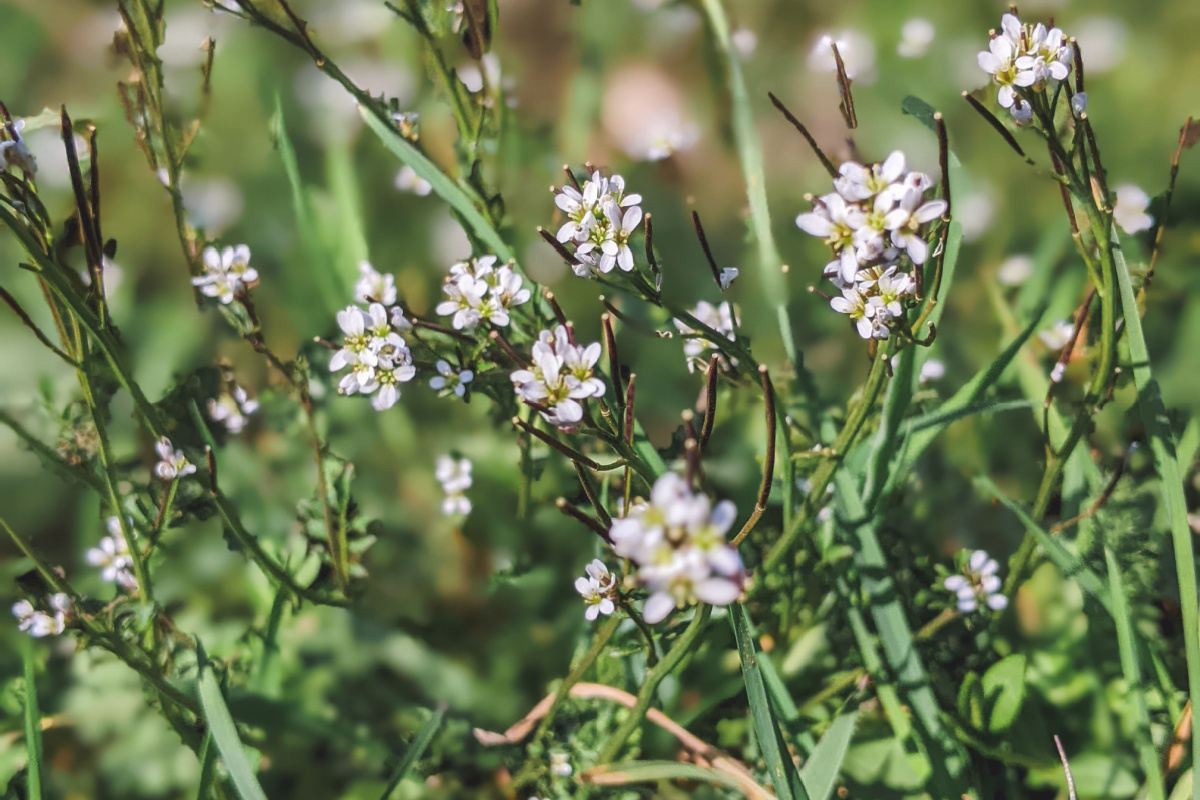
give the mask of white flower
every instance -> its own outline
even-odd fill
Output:
[[[372,303],[365,314],[359,306],[349,306],[336,316],[344,335],[342,348],[335,353],[330,362],[330,371],[336,372],[349,367],[349,371],[340,380],[338,390],[342,395],[373,394],[372,405],[378,411],[387,410],[399,400],[399,384],[413,379],[416,374],[409,348],[396,329],[396,321],[407,322],[401,313],[398,319],[395,311],[390,315],[381,303]]]
[[[584,347],[571,343],[566,327],[558,326],[552,331],[543,329],[531,349],[531,367],[514,371],[510,376],[517,397],[540,410],[543,419],[561,428],[570,429],[583,419],[583,407],[579,401],[592,397],[602,397],[606,390],[605,383],[594,375],[594,367],[602,352],[598,342]]]
[[[675,115],[664,115],[654,120],[641,134],[642,145],[631,148],[630,156],[647,161],[660,161],[668,158],[676,153],[690,149],[699,140],[699,131],[696,125]]]
[[[8,168],[19,166],[30,178],[37,172],[36,160],[29,150],[23,137],[22,132],[26,124],[25,120],[19,118],[4,129],[10,138],[4,141],[0,141],[0,154]]]
[[[18,629],[36,638],[61,634],[65,629],[65,620],[71,609],[71,603],[68,595],[57,593],[48,598],[49,612],[36,609],[28,600],[18,601],[12,608],[12,612],[18,621]]]
[[[452,326],[458,330],[471,330],[486,322],[498,327],[508,326],[509,320],[508,308],[528,302],[531,296],[530,290],[523,287],[523,282],[510,265],[495,267],[496,257],[489,255],[452,265],[442,289],[448,298],[436,307],[435,312],[443,316],[453,315]]]
[[[701,300],[690,313],[699,321],[731,341],[736,341],[732,306],[726,301],[716,306]],[[680,319],[672,320],[680,334],[686,337],[683,346],[684,353],[690,373],[698,366],[703,367],[707,364],[708,351],[717,349],[715,344],[708,340],[700,337],[699,333]],[[732,366],[736,366],[736,359]]]
[[[258,409],[259,405],[257,401],[250,398],[242,387],[233,385],[231,390],[224,391],[216,398],[210,398],[208,402],[209,418],[216,422],[221,422],[231,434],[238,434],[244,429],[248,421],[247,417]]]
[[[586,605],[585,618],[589,621],[593,621],[600,615],[610,615],[615,611],[616,577],[612,575],[601,560],[595,559],[585,569],[587,576],[578,578],[575,582],[575,589],[583,598]]]
[[[104,581],[118,584],[131,591],[137,588],[137,581],[132,569],[133,561],[118,518],[114,516],[108,519],[107,524],[110,535],[102,538],[97,547],[89,549],[85,555],[89,564],[101,568],[101,576]]]
[[[999,566],[983,549],[971,552],[963,574],[949,576],[943,582],[943,587],[955,594],[958,610],[963,613],[970,613],[985,606],[994,611],[1002,610],[1007,606],[1008,598],[1000,593],[1001,582],[997,574]]]
[[[358,265],[360,276],[355,285],[354,290],[355,301],[361,303],[375,302],[390,307],[396,303],[397,293],[393,276],[389,274],[384,275],[375,270],[369,261],[363,260]]]
[[[458,370],[454,368],[445,360],[438,360],[435,367],[440,374],[430,379],[429,384],[432,389],[439,391],[445,389],[451,391],[460,398],[464,396],[467,384],[473,380],[473,371],[465,369]]]
[[[754,53],[758,44],[758,36],[754,31],[747,28],[739,28],[731,32],[731,41],[734,48],[742,60],[748,60]]]
[[[1064,81],[1070,72],[1072,52],[1067,39],[1059,28],[1048,28],[1040,23],[1033,26],[1022,23],[1012,12],[1002,16],[1002,33],[992,35],[988,50],[978,53],[977,60],[979,67],[992,76],[994,82],[999,85],[997,99],[1001,106],[1012,111],[1014,118],[1021,123],[1028,122],[1032,115],[1032,108],[1019,96],[1018,89],[1031,88],[1038,91],[1047,80]]]
[[[833,297],[830,302],[831,307],[839,313],[846,314],[854,323],[859,334],[863,339],[878,338],[887,338],[887,328],[877,323],[875,318],[878,310],[878,304],[873,304],[856,288],[848,288],[843,290],[842,295]]]
[[[579,277],[591,277],[597,272],[608,273],[616,266],[627,272],[634,268],[633,253],[628,243],[630,237],[640,224],[643,214],[639,206],[642,197],[638,194],[626,194],[624,178],[619,175],[606,176],[595,170],[578,189],[568,184],[556,190],[555,205],[566,214],[567,220],[558,230],[556,238],[563,243],[574,243],[576,263],[571,266]]]
[[[896,247],[906,250],[914,265],[924,264],[928,254],[928,247],[920,231],[922,226],[939,218],[945,213],[948,207],[946,201],[939,199],[922,202],[925,189],[917,182],[897,191],[899,198],[897,206],[887,214],[884,220],[884,226],[891,231],[891,240]]]
[[[611,224],[609,236],[601,247],[603,254],[600,258],[598,268],[601,273],[610,273],[615,263],[622,271],[629,272],[634,268],[634,257],[628,242],[631,235],[637,230],[643,215],[639,206],[632,206],[625,209],[623,214],[616,202],[610,198],[605,205],[605,213]]]
[[[946,371],[944,363],[938,359],[930,358],[922,364],[919,374],[919,383],[923,384],[938,380],[944,377]]]
[[[1150,202],[1149,196],[1138,186],[1131,184],[1122,184],[1115,188],[1116,199],[1113,211],[1113,218],[1117,225],[1127,234],[1131,235],[1144,230],[1149,230],[1154,225],[1154,218],[1146,212]]]
[[[1038,333],[1039,339],[1051,350],[1061,350],[1070,342],[1074,335],[1074,324],[1069,320],[1059,320],[1049,328]]]
[[[206,296],[218,298],[221,303],[229,304],[238,293],[254,285],[258,280],[258,272],[249,265],[251,255],[248,246],[243,244],[236,247],[227,247],[220,251],[213,247],[206,248],[203,253],[204,271],[202,275],[192,278],[192,282]]]
[[[1075,117],[1080,117],[1087,111],[1088,97],[1087,92],[1078,92],[1073,95],[1070,103],[1072,112]]]
[[[432,185],[427,181],[419,176],[411,166],[405,165],[398,172],[394,181],[395,188],[401,191],[410,192],[418,196],[428,196],[432,191]]]
[[[897,54],[904,58],[920,58],[926,54],[935,37],[935,29],[932,23],[925,19],[919,18],[910,18],[904,22],[901,28],[901,39],[897,46]]]
[[[906,160],[902,151],[894,151],[881,163],[867,167],[853,161],[846,161],[839,168],[839,177],[834,179],[834,186],[837,191],[846,201],[851,203],[866,200],[889,190],[903,179],[906,173]]]
[[[181,450],[175,450],[172,444],[168,438],[162,437],[156,445],[156,450],[161,460],[155,465],[155,472],[158,477],[164,480],[169,481],[187,476],[196,472],[196,467],[188,461]]]
[[[463,494],[472,484],[472,463],[467,459],[456,459],[450,456],[444,455],[437,459],[435,470],[435,478],[441,483],[445,496],[442,505],[443,514],[449,516],[469,514],[472,502]]]
[[[634,562],[638,568],[636,580],[651,592],[643,610],[644,619],[651,624],[661,621],[675,608],[699,602],[726,606],[740,597],[746,585],[747,577],[738,552],[724,540],[736,516],[736,507],[729,501],[720,501],[714,508],[706,495],[694,493],[682,476],[667,472],[655,482],[649,501],[632,505],[627,516],[613,521],[609,532],[615,553]]]
[[[1031,257],[1027,255],[1014,255],[1002,262],[997,272],[997,279],[1003,286],[1016,286],[1025,282],[1032,274],[1035,266]]]

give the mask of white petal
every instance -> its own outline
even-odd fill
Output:
[[[645,621],[650,624],[656,624],[666,618],[675,607],[675,600],[668,592],[655,592],[645,603],[643,609],[643,616]]]

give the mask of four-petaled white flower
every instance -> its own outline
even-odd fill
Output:
[[[164,480],[169,481],[187,476],[196,472],[196,466],[190,463],[181,450],[175,450],[170,440],[163,436],[155,446],[160,459],[155,468],[155,475]]]
[[[133,571],[133,561],[119,519],[114,516],[107,519],[109,535],[101,539],[97,547],[89,549],[85,555],[89,564],[101,568],[101,576],[104,581],[117,584],[130,591],[137,589],[137,581]]]
[[[447,455],[438,457],[435,468],[435,477],[442,486],[445,496],[442,503],[443,515],[450,516],[468,514],[473,506],[464,493],[472,484],[472,463],[466,458],[457,459]]]
[[[429,384],[431,388],[438,391],[447,390],[451,391],[458,397],[463,397],[466,391],[466,385],[472,381],[474,376],[473,371],[468,369],[457,369],[453,367],[445,360],[438,360],[435,366],[440,374],[430,379]]]
[[[944,579],[943,584],[944,588],[954,593],[958,610],[964,614],[973,612],[984,607],[999,612],[1007,606],[1008,598],[1000,592],[1001,582],[997,574],[999,567],[998,563],[982,550],[977,550],[970,553],[963,574],[952,575]]]
[[[208,402],[209,418],[214,421],[222,423],[228,432],[236,435],[244,429],[248,422],[247,417],[255,412],[259,406],[258,401],[250,398],[244,388],[235,384],[231,388],[223,392],[216,398],[210,398]]]
[[[390,274],[382,274],[375,270],[369,261],[363,260],[358,264],[360,275],[354,287],[354,298],[357,303],[380,303],[387,307],[395,305],[397,298],[397,292],[394,281],[394,277]]]
[[[643,610],[644,619],[651,624],[660,622],[675,608],[701,602],[717,605],[727,605],[736,601],[746,588],[747,576],[738,552],[724,539],[736,516],[736,506],[725,499],[714,506],[706,495],[693,492],[685,479],[674,473],[666,473],[654,483],[649,501],[634,504],[624,518],[614,520],[609,532],[615,553],[632,561],[638,568],[634,578],[651,592]]]
[[[1048,80],[1064,81],[1070,73],[1072,50],[1064,33],[1058,28],[1048,28],[1042,24],[1030,25],[1022,23],[1014,13],[1003,14],[1000,34],[993,31],[988,50],[978,53],[977,60],[979,67],[989,74],[998,86],[997,99],[1002,108],[1009,109],[1018,123],[1028,122],[1032,116],[1031,104],[1020,94],[1022,90],[1040,91]]]
[[[10,138],[0,142],[0,156],[7,167],[19,166],[28,176],[32,177],[36,172],[36,160],[29,150],[23,137],[22,132],[26,124],[25,119],[20,119],[3,128]]]
[[[568,329],[561,325],[552,330],[543,330],[531,349],[531,363],[529,367],[516,370],[510,376],[515,392],[519,399],[539,409],[543,419],[560,428],[569,429],[582,420],[584,411],[580,401],[593,397],[602,397],[606,390],[605,383],[594,375],[594,367],[601,353],[600,343],[593,343],[585,347],[572,343]]]
[[[736,335],[732,307],[727,300],[716,306],[706,301],[701,301],[690,311],[693,317],[730,341],[736,341]],[[694,329],[680,319],[674,319],[673,322],[680,334],[685,337],[683,348],[689,372],[694,372],[697,367],[706,368],[708,361],[709,350],[718,350],[717,345],[708,339],[702,337],[700,331]],[[737,365],[737,360],[732,358],[732,364],[726,363],[726,356],[720,355],[720,364],[725,370]]]
[[[249,266],[251,255],[248,246],[243,244],[236,247],[227,247],[220,251],[213,247],[206,248],[203,253],[204,273],[192,278],[192,282],[205,296],[217,298],[223,304],[230,304],[238,293],[253,286],[258,280],[257,270]]]
[[[903,323],[906,311],[916,299],[916,282],[909,269],[919,269],[929,258],[928,227],[945,214],[949,207],[944,199],[926,199],[935,182],[926,174],[908,170],[903,152],[895,151],[880,163],[869,166],[850,161],[842,164],[833,182],[835,191],[813,200],[813,211],[799,215],[795,222],[801,230],[825,240],[834,254],[822,273],[841,293],[830,300],[832,309],[848,316],[862,338],[887,339],[893,326]]]
[[[28,600],[18,601],[12,608],[12,612],[18,621],[18,629],[36,638],[61,634],[65,629],[66,619],[71,610],[71,602],[69,597],[62,593],[55,593],[48,600],[49,611],[39,610]]]
[[[619,175],[605,176],[597,169],[578,188],[569,184],[556,190],[555,205],[566,214],[566,220],[557,232],[557,240],[565,244],[574,244],[576,261],[571,267],[579,277],[593,277],[598,273],[609,273],[615,266],[626,272],[632,271],[635,263],[629,240],[642,221],[641,194],[626,194],[624,178]]]
[[[457,330],[471,330],[486,322],[496,327],[503,327],[509,324],[509,309],[529,301],[531,294],[510,264],[496,266],[497,259],[493,254],[453,264],[442,288],[447,298],[434,309],[438,315],[452,316],[452,326]]]
[[[600,559],[594,559],[585,569],[587,576],[578,578],[575,582],[575,589],[582,597],[586,605],[585,618],[589,621],[594,621],[600,615],[610,615],[614,612],[617,580]]]
[[[399,400],[399,384],[410,381],[416,376],[416,370],[407,344],[397,331],[397,327],[411,327],[396,307],[390,315],[382,303],[371,303],[366,312],[358,306],[349,306],[337,315],[338,323],[343,333],[343,345],[330,360],[330,371],[336,372],[348,367],[349,371],[339,381],[338,392],[347,395],[359,394],[372,395],[372,406],[380,412],[391,407]]]
[[[1113,218],[1117,225],[1127,234],[1131,234],[1150,229],[1154,223],[1154,218],[1147,213],[1150,201],[1149,196],[1138,186],[1131,184],[1123,184],[1115,187],[1115,194],[1116,198],[1113,211]]]

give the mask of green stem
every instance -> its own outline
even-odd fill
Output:
[[[625,743],[640,724],[651,703],[660,684],[691,651],[693,646],[705,627],[712,611],[711,605],[703,604],[697,608],[692,620],[688,626],[657,666],[647,672],[645,681],[629,714],[611,737],[605,744],[596,759],[596,763],[605,764],[613,762]]]

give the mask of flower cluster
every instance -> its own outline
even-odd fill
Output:
[[[495,266],[497,259],[493,254],[454,264],[442,287],[447,298],[436,307],[436,313],[442,316],[452,316],[452,326],[457,330],[471,330],[486,322],[498,328],[509,325],[509,309],[529,301],[531,294],[510,265]]]
[[[906,305],[916,298],[916,283],[903,261],[904,256],[917,269],[929,256],[924,227],[946,213],[948,204],[942,199],[926,200],[926,193],[935,183],[927,174],[907,170],[904,153],[895,150],[883,163],[866,166],[850,161],[843,163],[834,182],[835,191],[814,200],[814,211],[797,216],[796,225],[810,235],[821,237],[829,244],[835,257],[822,272],[841,293],[830,300],[833,309],[850,317],[862,338],[887,339],[892,326],[903,316]]]
[[[88,563],[101,569],[101,576],[104,581],[117,584],[129,591],[137,590],[137,581],[133,571],[133,561],[118,517],[108,517],[107,524],[108,536],[102,538],[97,547],[89,549],[85,555]]]
[[[0,142],[0,158],[7,167],[19,167],[31,178],[36,172],[36,160],[28,148],[22,135],[26,123],[24,119],[13,122],[4,128],[10,138]]]
[[[444,454],[437,459],[435,470],[435,477],[442,486],[445,496],[442,505],[443,512],[446,516],[465,515],[469,513],[472,507],[471,502],[464,493],[472,484],[472,464],[467,458],[457,459]]]
[[[47,603],[49,610],[39,610],[28,600],[18,601],[12,608],[12,612],[18,621],[18,629],[35,637],[61,634],[65,629],[66,619],[71,609],[71,600],[66,594],[56,593],[49,598]]]
[[[700,301],[691,312],[695,318],[731,341],[736,341],[735,324],[732,308],[728,300],[716,306],[706,301]],[[698,365],[702,370],[707,368],[707,351],[717,349],[716,345],[711,341],[702,337],[698,332],[679,319],[672,320],[680,334],[685,337],[683,348],[689,372],[694,372]],[[728,369],[723,356],[721,362],[724,368]],[[737,362],[735,358],[731,365],[736,366]]]
[[[229,388],[223,391],[218,397],[208,399],[208,410],[210,419],[223,425],[230,434],[236,435],[244,429],[248,421],[247,417],[256,411],[259,406],[258,401],[250,398],[244,388],[232,383]]]
[[[1001,582],[997,574],[999,567],[998,563],[982,550],[976,550],[970,554],[963,574],[948,576],[943,582],[944,588],[954,593],[956,597],[958,610],[963,613],[969,613],[985,607],[998,612],[1007,606],[1008,598],[1000,592]]]
[[[1020,94],[1022,89],[1040,90],[1048,80],[1062,81],[1067,78],[1071,68],[1072,52],[1067,39],[1059,28],[1048,28],[1040,23],[1033,26],[1022,23],[1016,15],[1009,13],[1002,16],[1001,33],[992,32],[988,50],[979,52],[977,59],[979,67],[992,76],[995,83],[999,85],[997,98],[1000,105],[1009,110],[1018,123],[1028,122],[1033,114],[1031,104]]]
[[[176,450],[167,437],[162,437],[155,447],[160,459],[155,468],[155,474],[163,480],[168,481],[187,476],[196,472],[196,466],[190,463],[181,450]]]
[[[258,272],[249,265],[251,255],[249,247],[243,244],[236,247],[227,247],[220,251],[213,247],[206,248],[203,253],[203,274],[192,278],[192,282],[205,296],[217,298],[222,304],[230,304],[236,295],[258,283]]]
[[[578,188],[567,184],[556,191],[554,204],[566,214],[567,220],[560,228],[556,238],[561,243],[573,243],[575,247],[573,270],[579,277],[592,277],[599,273],[609,273],[616,266],[627,273],[634,269],[634,257],[628,241],[642,221],[641,194],[625,194],[625,182],[621,175],[605,176],[597,169]]]
[[[515,370],[510,376],[519,399],[540,410],[543,419],[561,428],[569,429],[583,419],[583,408],[580,401],[592,397],[602,397],[606,390],[605,383],[594,375],[594,367],[601,353],[600,343],[593,343],[585,347],[574,343],[566,327],[559,325],[553,331],[543,330],[532,347],[530,368]]]
[[[382,303],[372,302],[366,311],[358,306],[349,306],[337,314],[338,323],[344,335],[342,348],[335,353],[330,362],[330,371],[335,372],[350,368],[339,382],[338,393],[349,395],[360,393],[366,395],[374,394],[371,406],[380,411],[392,407],[399,398],[399,384],[412,380],[416,373],[410,350],[397,330],[412,327],[398,307],[394,308],[390,316]]]
[[[723,500],[714,507],[706,495],[693,492],[685,479],[674,473],[666,473],[655,482],[649,501],[631,506],[629,515],[613,522],[610,533],[614,551],[637,564],[636,580],[652,592],[642,612],[646,621],[653,624],[662,620],[675,608],[698,602],[725,606],[737,600],[746,586],[747,575],[738,552],[724,539],[736,516],[736,508],[731,501]]]
[[[614,612],[617,583],[616,576],[612,574],[601,560],[595,558],[585,569],[586,577],[580,577],[575,582],[575,589],[582,597],[586,606],[585,616],[588,621],[594,621],[600,615],[610,615]]]
[[[380,303],[386,307],[395,305],[397,298],[397,292],[394,281],[394,277],[390,274],[380,274],[369,261],[364,260],[359,262],[359,270],[360,276],[354,287],[354,297],[356,302],[365,304],[374,303]]]

